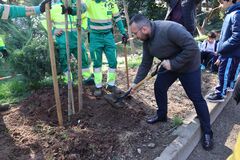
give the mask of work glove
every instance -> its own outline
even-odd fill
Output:
[[[74,10],[70,7],[67,7],[67,8],[63,5],[61,5],[62,9],[62,14],[66,14],[65,13],[72,15],[73,11]]]
[[[44,0],[39,4],[41,13],[44,13],[45,11],[45,6],[48,2],[51,9],[51,1],[53,0]]]
[[[233,93],[233,97],[236,101],[238,105],[240,101],[240,100],[240,75],[235,85],[234,91]]]
[[[122,43],[126,45],[128,41],[128,35],[127,34],[123,34],[122,37]]]

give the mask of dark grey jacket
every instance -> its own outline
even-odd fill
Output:
[[[203,0],[182,0],[181,7],[182,5],[182,8],[183,24],[181,25],[185,26],[188,31],[192,34],[194,33],[196,26],[195,18],[196,14],[196,8],[197,4],[201,2]],[[176,3],[180,0],[164,0],[167,2],[168,6],[168,10],[166,15],[165,20],[169,20],[170,19],[170,15],[172,11],[175,7],[178,4]]]
[[[194,39],[190,33],[181,25],[177,23],[170,21],[152,21],[151,24],[151,34],[150,38],[143,43],[143,54],[142,61],[139,67],[134,83],[138,83],[145,78],[151,68],[153,62],[153,58],[155,57],[161,60],[170,59],[171,67],[173,71],[181,73],[191,72],[199,69],[200,65],[200,52],[198,47]]]

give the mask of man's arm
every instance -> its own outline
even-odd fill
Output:
[[[240,46],[240,11],[237,12],[239,13],[237,13],[232,17],[233,23],[231,28],[232,30],[232,36],[228,39],[220,46],[218,46],[218,53],[223,54],[223,55],[229,53],[231,53],[235,48]]]
[[[177,56],[172,59],[170,59],[171,69],[171,70],[176,71],[180,69],[182,67],[187,63],[192,60],[192,58],[196,56],[197,53],[198,55],[199,49],[195,41],[191,35],[188,31],[186,31],[184,27],[179,27],[171,26],[168,30],[168,36],[170,40],[180,48],[181,48],[182,51],[176,55]]]
[[[45,4],[47,3],[51,3],[51,0],[43,0],[40,4],[39,6],[23,6],[7,5],[0,5],[1,11],[2,9],[1,19],[9,19],[19,17],[24,17],[34,15],[39,15],[41,13],[45,12]]]
[[[148,50],[143,43],[143,54],[142,61],[138,69],[138,71],[135,78],[134,83],[136,84],[138,83],[146,77],[148,73],[151,68],[153,61],[153,57],[151,56],[150,55]]]
[[[126,34],[125,30],[121,17],[118,7],[116,3],[114,3],[114,6],[112,10],[113,16],[114,21],[115,21],[117,26],[119,30],[122,35]]]

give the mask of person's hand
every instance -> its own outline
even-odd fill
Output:
[[[61,29],[55,29],[54,31],[54,35],[58,37],[62,35],[63,34],[63,30]]]
[[[128,37],[129,38],[127,34],[123,34],[122,37],[122,43],[126,45],[128,41]]]
[[[161,64],[166,70],[171,70],[171,67],[170,60],[163,60]]]
[[[45,7],[48,2],[51,9],[51,0],[44,0],[39,4],[40,8],[40,12],[43,13],[45,12]]]
[[[137,91],[133,88],[137,85],[134,83],[132,83],[129,89],[130,90],[131,90],[130,94],[133,94]]]
[[[215,65],[219,66],[220,62],[220,61],[221,60],[217,59],[214,64]]]
[[[65,5],[61,5],[62,9],[62,14],[66,14],[65,13],[72,15],[73,11],[74,10],[70,7],[67,7],[66,9]]]

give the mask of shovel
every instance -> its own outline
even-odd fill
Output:
[[[146,77],[141,81],[134,86],[135,87],[130,87],[127,92],[125,92],[122,96],[115,98],[114,97],[110,95],[106,95],[105,98],[107,101],[108,102],[115,107],[115,105],[118,109],[120,106],[120,102],[121,102],[126,98],[128,97],[132,90],[136,90],[146,82],[148,81],[157,74],[159,69],[161,65],[161,62],[159,62],[156,67],[156,68],[151,74]]]

